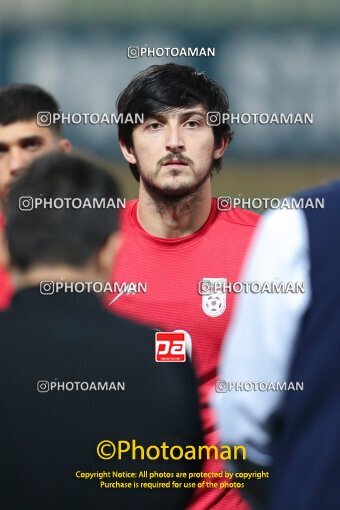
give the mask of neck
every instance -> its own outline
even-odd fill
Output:
[[[102,281],[102,279],[98,277],[98,273],[90,267],[78,269],[67,265],[57,265],[53,266],[41,266],[29,269],[28,271],[22,272],[14,270],[12,271],[12,275],[15,287],[16,287],[17,291],[26,287],[39,286],[42,281],[51,282],[73,282],[96,281]]]
[[[197,191],[186,197],[177,200],[172,197],[161,199],[148,190],[142,180],[140,184],[138,205],[137,210],[137,217],[139,222],[145,231],[152,235],[162,238],[177,238],[186,236],[195,232],[201,228],[209,217],[211,206],[211,182],[208,178]]]

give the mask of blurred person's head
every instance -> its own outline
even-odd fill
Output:
[[[0,89],[0,205],[5,202],[11,185],[17,177],[36,157],[52,151],[69,151],[71,147],[70,141],[62,137],[60,122],[56,122],[43,126],[38,126],[40,112],[44,112],[48,116],[59,113],[59,105],[51,95],[38,86],[23,84],[14,84]]]
[[[41,280],[52,280],[56,276],[72,279],[75,274],[81,279],[94,276],[95,281],[107,281],[119,243],[118,224],[118,211],[111,207],[78,207],[80,203],[93,203],[94,199],[112,204],[112,198],[115,202],[119,195],[119,189],[114,179],[105,170],[83,157],[58,153],[53,153],[36,159],[12,185],[5,207],[6,225],[3,240],[3,263],[14,275],[19,286],[36,283]],[[33,207],[22,211],[22,197],[30,198],[33,202],[36,198],[43,197],[46,204],[54,204],[56,198],[63,199],[64,206]],[[71,205],[73,197],[78,199],[76,208]]]
[[[118,127],[119,139],[122,151],[136,179],[142,182],[146,188],[162,197],[182,198],[189,195],[199,188],[211,175],[213,169],[219,170],[221,166],[221,159],[226,148],[232,137],[230,125],[224,123],[214,126],[207,125],[206,112],[218,112],[222,115],[229,112],[229,102],[225,91],[217,84],[203,73],[197,71],[192,67],[172,64],[154,65],[136,75],[127,87],[122,91],[117,101],[118,114],[122,114],[123,121],[129,113],[133,118],[137,115],[144,115],[144,122],[137,124],[120,122]]]

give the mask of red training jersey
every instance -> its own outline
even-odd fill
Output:
[[[199,291],[206,290],[205,284],[199,284],[203,279],[216,278],[233,282],[238,280],[243,260],[256,224],[260,216],[252,212],[237,208],[226,211],[218,211],[217,200],[213,197],[210,214],[204,225],[196,232],[185,237],[166,239],[153,236],[144,231],[137,219],[137,200],[129,201],[121,216],[121,226],[123,241],[110,280],[119,284],[134,282],[146,283],[147,291],[133,294],[117,292],[105,295],[105,303],[108,308],[122,316],[157,328],[163,331],[184,330],[190,334],[192,341],[193,362],[198,379],[202,421],[206,445],[218,445],[218,437],[214,414],[209,405],[209,397],[215,383],[221,345],[226,330],[229,324],[235,297],[233,293],[214,294],[202,296]],[[190,509],[201,510],[219,509],[238,510],[249,509],[239,492],[234,489],[198,489],[194,494]],[[222,471],[225,467],[221,461],[209,460],[203,466],[203,471]],[[213,482],[220,482],[220,478],[206,479]]]
[[[13,289],[12,284],[10,278],[8,274],[3,267],[0,266],[0,311],[7,309],[10,304],[12,297],[13,293]],[[0,211],[0,230],[4,229],[5,220],[3,215]]]

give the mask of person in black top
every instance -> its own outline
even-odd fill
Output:
[[[87,202],[117,200],[119,193],[114,179],[104,171],[81,157],[73,155],[53,154],[37,159],[13,184],[5,211],[6,225],[0,251],[2,260],[13,274],[17,290],[11,307],[0,315],[0,407],[1,476],[0,506],[3,510],[18,509],[158,509],[183,509],[190,498],[192,492],[185,488],[171,488],[178,472],[187,473],[200,470],[199,461],[177,459],[162,460],[155,448],[149,450],[153,461],[146,458],[147,447],[161,444],[197,447],[202,441],[195,377],[190,362],[176,363],[156,363],[155,358],[155,332],[105,311],[94,289],[107,281],[119,243],[117,212],[112,206],[91,208]],[[133,460],[131,453],[134,439],[137,446],[144,446],[145,459],[137,447]],[[121,452],[121,460],[117,459],[120,440],[124,451],[130,443],[130,452]],[[104,461],[102,456],[110,456],[116,446],[116,455]],[[142,483],[154,483],[153,487],[141,488]],[[98,445],[105,440],[111,441],[98,450]]]

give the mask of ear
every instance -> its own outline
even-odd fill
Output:
[[[222,157],[224,153],[227,148],[229,142],[229,138],[228,136],[224,136],[217,146],[216,145],[213,154],[213,159],[218,159]]]
[[[128,147],[123,140],[119,140],[119,144],[124,157],[128,163],[132,164],[136,164],[137,162],[134,152],[132,147]]]
[[[96,258],[96,262],[97,268],[100,273],[101,274],[109,276],[111,274],[114,263],[118,252],[122,243],[122,237],[120,232],[117,231],[110,235],[110,236],[104,245],[99,252]]]
[[[0,266],[4,267],[7,271],[10,267],[10,257],[7,240],[5,236],[5,231],[2,229],[0,229]]]
[[[64,138],[59,141],[59,148],[60,148],[62,152],[66,153],[71,152],[72,148],[72,144],[71,143],[68,139]]]

